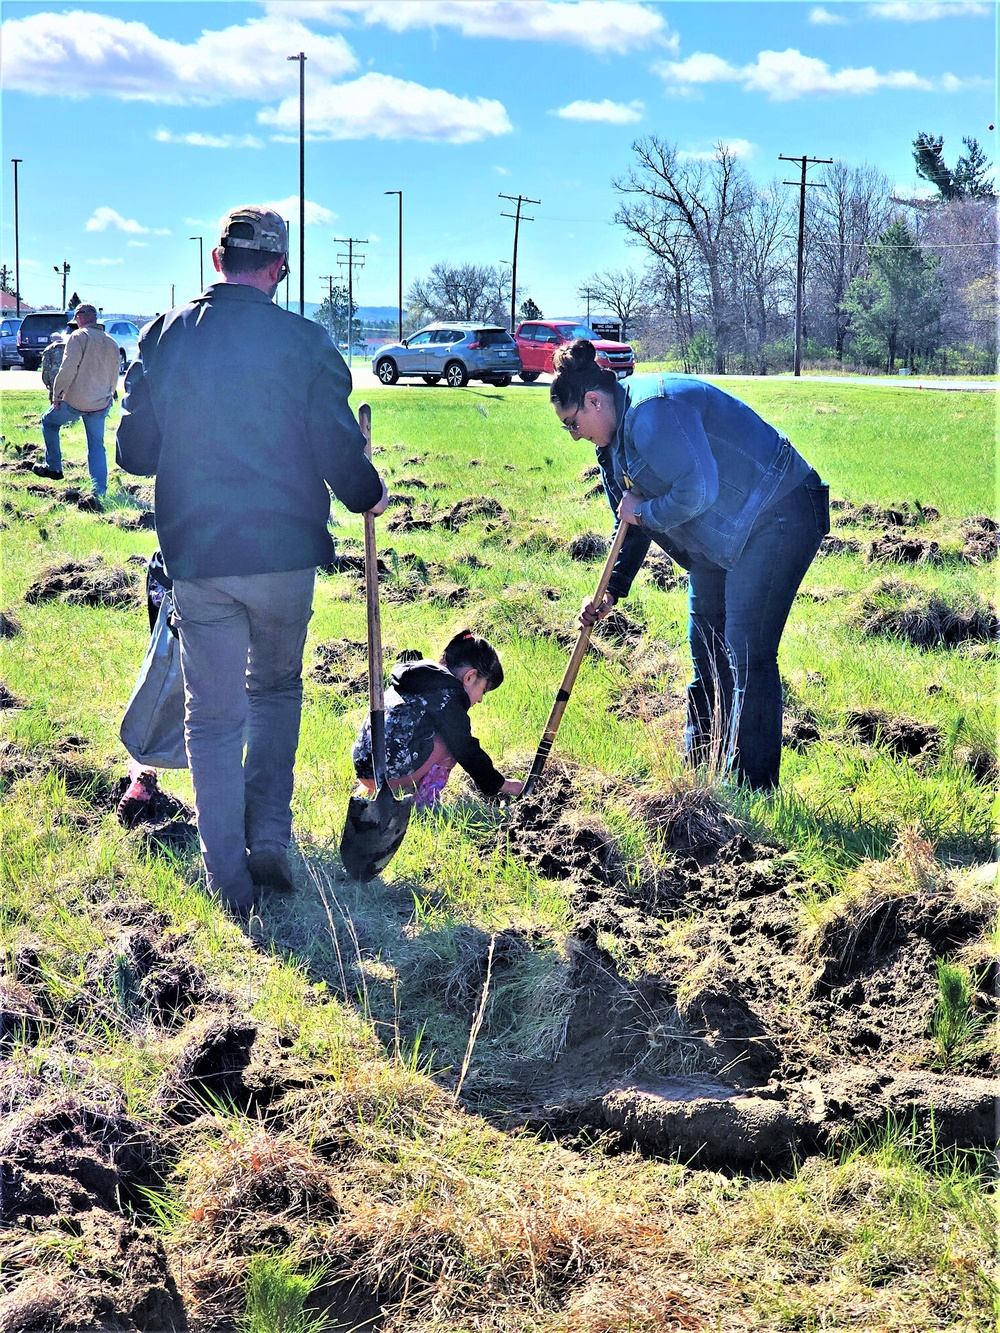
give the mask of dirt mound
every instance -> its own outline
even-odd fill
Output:
[[[847,713],[846,724],[864,744],[883,745],[899,758],[908,758],[937,753],[941,742],[941,734],[939,728],[902,715],[892,715],[882,710],[874,708]]]
[[[0,612],[0,640],[13,638],[22,632],[20,621],[11,611],[6,612]]]
[[[47,566],[40,570],[38,576],[25,593],[25,601],[31,604],[57,599],[69,605],[102,606],[133,609],[139,604],[139,579],[135,572],[122,566],[109,566],[102,557],[96,555],[85,561],[69,561]]]
[[[868,563],[916,563],[939,564],[942,558],[938,542],[923,540],[914,536],[905,536],[898,532],[887,532],[869,543],[867,558]]]
[[[156,525],[155,516],[152,511],[114,510],[104,515],[104,521],[109,523],[124,531],[155,531]]]
[[[652,833],[659,845],[665,848],[693,852],[702,852],[720,848],[734,836],[737,826],[709,790],[696,787],[636,793],[628,812]]]
[[[508,513],[496,500],[482,496],[468,498],[457,502],[441,517],[440,522],[449,531],[457,531],[466,524],[477,519],[485,520],[486,532],[509,525],[510,517]]]
[[[996,639],[1000,623],[993,605],[969,596],[956,606],[950,606],[937,594],[902,580],[884,579],[871,586],[855,603],[851,617],[852,624],[865,636],[888,636],[902,639],[920,648],[954,647],[967,641],[988,642]]]
[[[23,705],[22,701],[18,699],[4,682],[0,680],[0,711],[22,707]]]
[[[611,714],[625,721],[649,722],[682,711],[683,705],[676,696],[665,690],[647,689],[637,685],[629,685],[609,708]]]
[[[817,553],[818,557],[841,554],[860,554],[861,544],[855,539],[847,539],[829,535],[824,537]]]
[[[981,515],[966,520],[960,529],[964,540],[962,555],[965,560],[975,564],[986,563],[995,559],[1000,551],[1000,533],[997,522],[987,516]]]
[[[609,548],[609,541],[600,534],[589,532],[577,536],[568,543],[567,550],[571,559],[582,562],[592,562],[605,558]]]
[[[0,1213],[6,1226],[5,1269],[21,1279],[0,1305],[2,1328],[63,1330],[89,1328],[134,1330],[187,1327],[187,1319],[162,1246],[153,1229],[142,1221],[146,1203],[142,1188],[158,1183],[162,1154],[148,1131],[112,1108],[65,1092],[41,1097],[6,1118],[0,1136],[4,1188],[0,1193]]]
[[[664,554],[657,553],[647,556],[642,568],[650,582],[656,587],[664,591],[687,588],[689,580],[687,572],[674,565],[673,561]]]
[[[426,504],[422,504],[413,509],[407,506],[402,508],[389,519],[387,525],[387,531],[403,533],[415,530],[428,530],[432,528],[436,521],[433,508]]]
[[[836,526],[871,526],[906,527],[937,520],[941,515],[935,507],[917,505],[912,508],[906,503],[884,509],[872,504],[853,505],[849,502],[835,499],[830,501],[830,509],[836,516],[834,520]]]
[[[806,748],[820,739],[820,733],[815,716],[807,709],[790,713],[787,708],[783,719],[782,746],[800,751]]]
[[[601,476],[601,470],[599,466],[595,464],[584,469],[579,475],[579,481],[595,480]]]
[[[597,817],[589,818],[572,809],[573,785],[569,776],[554,769],[547,769],[544,777],[531,794],[512,803],[507,816],[497,829],[496,846],[506,854],[518,857],[549,878],[577,880],[582,883],[610,883],[616,876],[616,848],[611,834]]]
[[[616,609],[595,625],[593,632],[596,636],[620,647],[634,647],[642,638],[645,632],[645,624],[630,617],[620,610]]]

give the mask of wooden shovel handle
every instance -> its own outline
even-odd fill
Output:
[[[378,562],[375,535],[375,518],[370,510],[364,512],[364,560],[367,616],[368,670],[373,769],[377,790],[387,783],[387,768],[385,748],[384,693],[378,576]],[[365,438],[365,455],[371,458],[371,406],[363,402],[358,409],[358,424]]]
[[[593,626],[583,625],[581,629],[559,688],[528,776],[521,792],[522,796],[528,795],[543,771],[585,655],[591,637]],[[599,604],[605,595],[614,567],[628,531],[629,525],[620,520],[593,598],[594,605]]]

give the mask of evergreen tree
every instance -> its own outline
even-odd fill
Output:
[[[312,318],[324,326],[336,345],[348,342],[348,324],[350,319],[351,344],[360,342],[363,336],[361,321],[356,318],[358,308],[357,303],[353,303],[348,314],[348,290],[346,286],[334,285],[332,289],[332,303],[329,292]]]
[[[522,304],[520,310],[520,318],[523,320],[537,320],[542,318],[542,311],[530,297],[527,297]]]
[[[932,183],[937,188],[940,199],[947,200],[958,198],[992,196],[994,183],[986,174],[990,166],[983,150],[976,139],[967,136],[962,139],[967,153],[959,158],[954,171],[944,161],[942,136],[936,137],[921,131],[913,142],[913,155],[918,175]]]
[[[868,363],[883,362],[889,374],[894,371],[898,362],[913,367],[916,356],[932,353],[938,344],[942,293],[938,258],[925,258],[915,238],[903,220],[896,220],[882,235],[872,252],[867,276],[853,280],[844,299],[844,307],[852,317],[855,351]]]

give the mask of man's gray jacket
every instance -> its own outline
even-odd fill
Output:
[[[275,305],[262,291],[244,284],[218,282],[188,304],[165,313],[142,331],[138,358],[129,369],[117,444],[117,463],[128,473],[155,477],[156,530],[170,577],[188,579],[288,571],[329,563],[335,548],[327,527],[330,509],[328,485],[349,510],[359,513],[376,505],[382,494],[379,475],[363,454],[364,439],[348,405],[351,374],[323,328]]]

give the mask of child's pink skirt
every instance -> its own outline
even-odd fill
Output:
[[[441,795],[456,761],[440,738],[435,736],[431,754],[421,767],[412,774],[397,778],[389,778],[389,786],[394,792],[411,793],[415,795],[415,809],[420,810],[431,808],[440,802]],[[369,795],[375,792],[376,785],[373,779],[359,778],[359,788]]]

